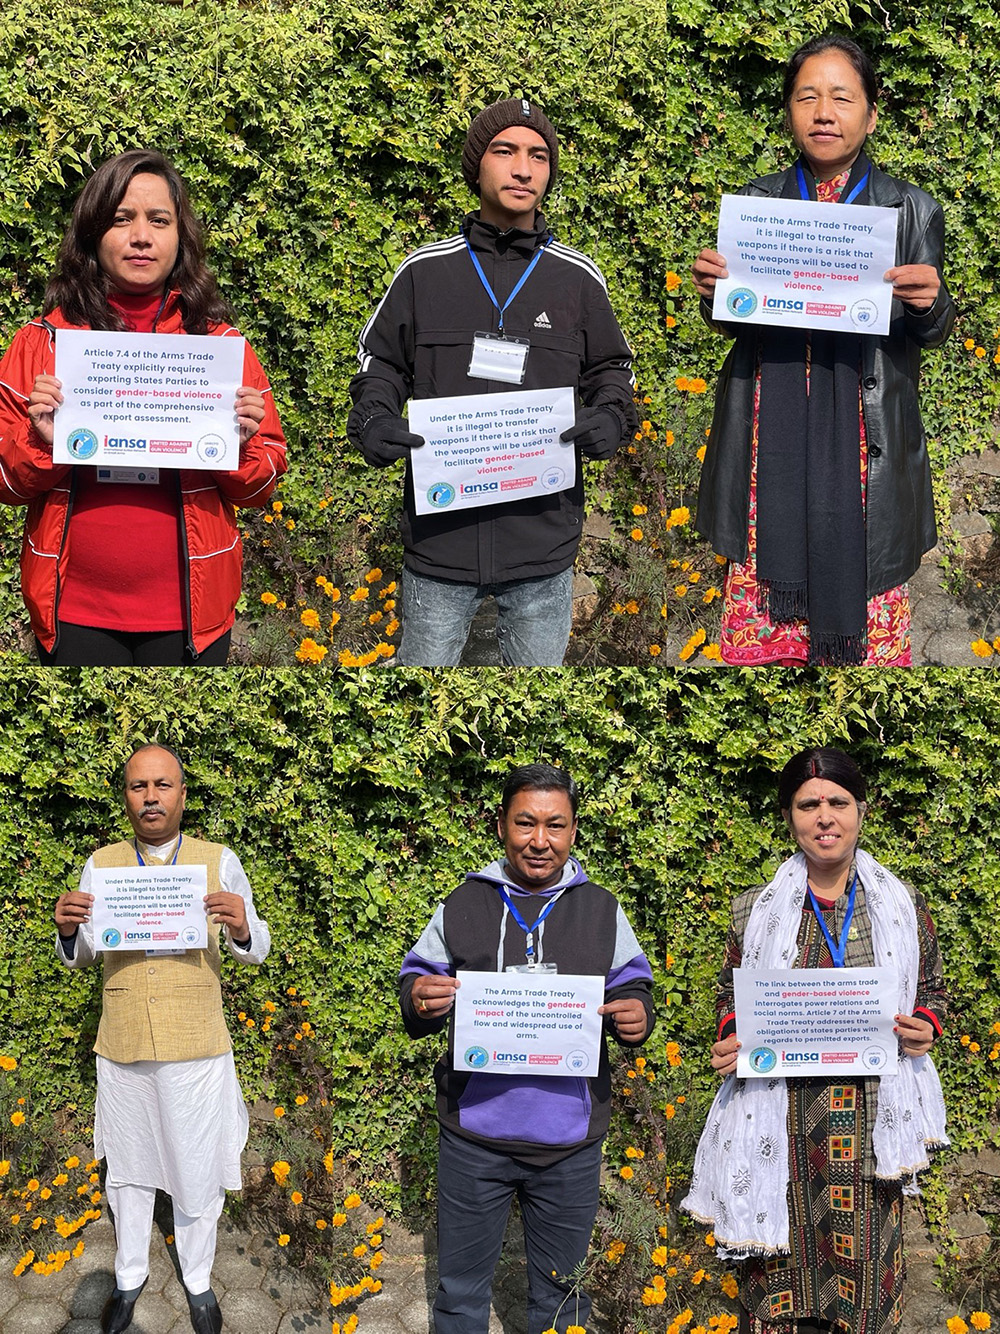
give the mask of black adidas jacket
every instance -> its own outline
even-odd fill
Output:
[[[467,373],[475,333],[498,330],[498,316],[474,269],[463,238],[467,236],[502,306],[536,253],[552,237],[540,213],[533,231],[514,229],[503,232],[469,214],[458,236],[420,248],[404,261],[360,338],[359,371],[350,384],[354,406],[348,420],[348,438],[359,445],[365,424],[376,415],[399,415],[408,399],[512,391],[512,384],[470,378]],[[623,443],[631,439],[636,427],[630,350],[612,311],[603,277],[594,263],[578,252],[553,240],[504,317],[504,333],[530,340],[523,389],[575,386],[583,406],[610,408],[621,420]],[[582,470],[578,453],[576,483],[571,490],[462,512],[416,515],[408,463],[401,528],[407,566],[416,573],[467,583],[493,583],[558,574],[572,565],[581,537],[583,514]]]

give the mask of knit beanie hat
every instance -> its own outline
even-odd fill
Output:
[[[535,131],[544,139],[550,154],[550,175],[546,192],[551,188],[556,178],[558,163],[558,140],[552,124],[537,105],[520,98],[510,98],[495,103],[485,108],[473,120],[467,135],[462,155],[462,170],[465,181],[473,192],[479,193],[477,184],[480,163],[491,141],[504,130],[513,126],[523,126]]]

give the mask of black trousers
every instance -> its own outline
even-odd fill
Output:
[[[35,639],[40,664],[47,666],[226,666],[232,632],[228,630],[194,659],[187,650],[185,632],[125,632],[82,626],[59,621],[57,646],[54,652],[49,652]]]
[[[521,1207],[528,1274],[527,1334],[539,1334],[553,1327],[562,1334],[570,1323],[586,1327],[591,1305],[585,1293],[574,1294],[562,1280],[587,1254],[598,1204],[601,1153],[599,1142],[585,1146],[566,1158],[545,1167],[524,1164],[503,1152],[468,1141],[442,1128],[439,1141],[438,1200],[439,1286],[434,1306],[435,1334],[488,1334],[493,1274],[500,1254],[511,1201],[516,1196]]]

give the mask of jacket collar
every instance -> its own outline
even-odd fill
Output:
[[[512,228],[502,232],[493,224],[482,222],[477,210],[466,215],[461,229],[474,250],[492,252],[503,254],[511,250],[530,258],[533,253],[551,239],[551,233],[541,212],[536,212],[534,228],[530,229]]]
[[[162,306],[156,318],[155,333],[176,333],[183,332],[183,322],[179,290],[172,289],[167,292]],[[58,329],[71,329],[81,327],[70,324],[63,314],[61,309],[57,307],[46,315],[39,318],[38,322],[51,331]]]
[[[871,175],[868,188],[869,204],[873,206],[898,207],[902,205],[905,196],[897,180],[883,172],[873,163],[871,167]],[[794,165],[781,172],[756,179],[752,184],[767,197],[780,197],[787,184],[794,178],[795,170]]]

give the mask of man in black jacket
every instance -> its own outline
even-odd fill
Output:
[[[537,208],[558,172],[558,143],[554,129],[538,106],[514,97],[486,108],[472,122],[461,158],[464,179],[480,198],[480,208],[466,217],[459,236],[420,248],[405,260],[361,336],[358,374],[352,379],[348,435],[374,467],[407,458],[402,527],[404,550],[402,664],[430,666],[457,665],[476,609],[487,593],[496,598],[501,654],[508,665],[561,665],[570,633],[573,564],[582,532],[583,500],[581,457],[608,459],[636,430],[630,351],[611,309],[604,280],[593,261],[555,240]],[[576,480],[568,490],[470,509],[417,514],[409,454],[424,443],[400,415],[406,400],[510,392],[515,385],[525,390],[571,387],[577,396],[576,421],[561,438],[576,443]],[[485,336],[488,346],[512,353],[527,344],[520,380],[487,377],[472,352]]]

